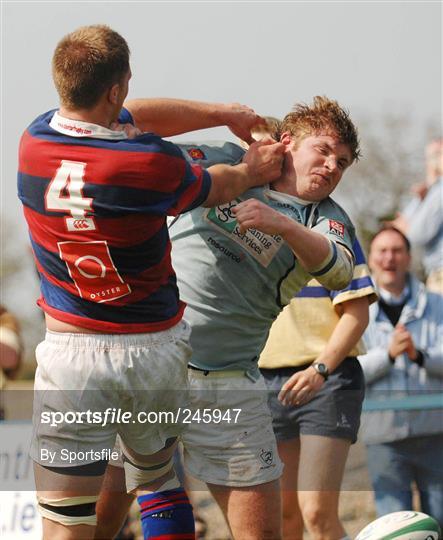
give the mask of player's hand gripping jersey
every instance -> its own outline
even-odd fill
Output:
[[[253,197],[329,238],[334,244],[339,243],[351,251],[354,238],[354,228],[345,212],[330,198],[318,203],[306,203],[292,196],[266,188],[260,187],[249,190],[240,197],[226,204],[211,209],[198,208],[178,219],[170,228],[171,238],[173,242],[173,264],[178,276],[180,295],[187,304],[186,317],[192,328],[191,343],[194,351],[192,364],[199,368],[212,370],[233,369],[249,370],[255,368],[257,359],[266,341],[270,326],[281,310],[291,299],[312,277],[298,262],[293,252],[279,235],[268,235],[252,228],[241,234],[232,210],[240,201]],[[190,161],[198,162],[206,167],[221,161],[219,149],[206,146],[180,145]],[[243,151],[231,143],[225,148],[224,162],[235,163],[240,159]]]
[[[23,204],[37,267],[41,277],[42,296],[38,302],[44,311],[62,321],[104,333],[132,333],[158,331],[172,327],[181,319],[184,305],[179,299],[175,276],[170,259],[170,243],[166,222],[166,215],[176,215],[202,204],[207,197],[211,183],[210,176],[198,166],[188,163],[176,146],[150,133],[128,140],[123,132],[112,131],[94,124],[65,119],[51,111],[37,118],[24,133],[20,142],[18,185],[19,196]],[[124,109],[120,116],[121,123],[132,122],[129,112]]]

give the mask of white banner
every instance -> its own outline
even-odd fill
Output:
[[[0,536],[2,540],[40,539],[42,535],[41,526],[41,519],[38,513],[34,488],[32,461],[28,455],[32,432],[32,426],[30,422],[0,422]]]

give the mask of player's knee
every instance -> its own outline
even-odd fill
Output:
[[[302,505],[302,514],[304,522],[309,530],[317,530],[322,531],[327,530],[330,526],[335,514],[336,514],[331,506],[325,504],[321,504],[319,500],[314,499],[306,502]]]
[[[116,536],[122,527],[129,512],[130,506],[135,497],[126,493],[114,492],[109,492],[105,494],[101,493],[96,509],[97,515],[97,525],[94,540],[112,539]]]
[[[41,515],[45,518],[62,524],[66,526],[88,525],[94,527],[97,525],[96,505],[99,496],[87,496],[69,497],[54,499],[43,497],[38,495],[38,508]]]
[[[123,457],[127,491],[134,493],[142,488],[151,491],[156,491],[176,488],[180,486],[173,469],[173,457],[159,463],[146,465],[123,454]]]

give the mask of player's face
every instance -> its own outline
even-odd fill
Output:
[[[327,134],[311,135],[297,142],[288,133],[282,135],[281,141],[287,145],[284,168],[284,174],[291,182],[294,187],[293,194],[306,201],[321,201],[330,195],[341,179],[344,172],[352,163],[352,156],[348,145],[342,143],[333,135]]]
[[[380,287],[388,289],[393,288],[402,288],[405,282],[406,274],[409,268],[411,258],[403,239],[397,232],[387,230],[379,234],[373,241],[371,245],[368,262],[376,282]]]

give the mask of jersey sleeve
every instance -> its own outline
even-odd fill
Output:
[[[230,142],[214,142],[202,144],[197,142],[198,143],[183,143],[178,145],[188,162],[192,164],[197,164],[205,168],[209,167],[216,164],[222,164],[235,165],[241,162],[245,152],[241,147],[234,143]]]
[[[126,124],[128,123],[134,125],[134,121],[132,116],[128,109],[124,108],[122,108],[119,115],[118,120],[119,124]]]
[[[371,304],[377,300],[377,296],[374,284],[371,277],[362,248],[357,238],[356,238],[353,245],[353,250],[355,258],[355,265],[351,282],[348,287],[339,291],[330,291],[330,294],[333,305],[337,305],[350,300],[367,296],[368,298],[369,304]]]
[[[175,194],[175,202],[170,208],[168,215],[173,216],[184,213],[202,205],[207,198],[209,194],[211,186],[211,178],[209,173],[198,165],[192,165],[185,163],[185,170],[180,187]]]
[[[205,169],[216,164],[225,164],[234,165],[240,162],[244,154],[244,150],[236,144],[228,142],[222,143],[210,143],[206,144],[192,143],[177,144],[186,162],[186,167],[182,185],[177,193],[178,197],[176,202],[168,214],[173,216],[186,212],[194,208],[202,205],[207,198],[209,194],[211,186],[211,176]]]
[[[321,213],[316,222],[312,230],[321,234],[336,244],[340,244],[349,250],[350,253],[353,253],[353,245],[355,237],[355,232],[354,227],[345,213],[343,212],[326,211],[323,215]]]

